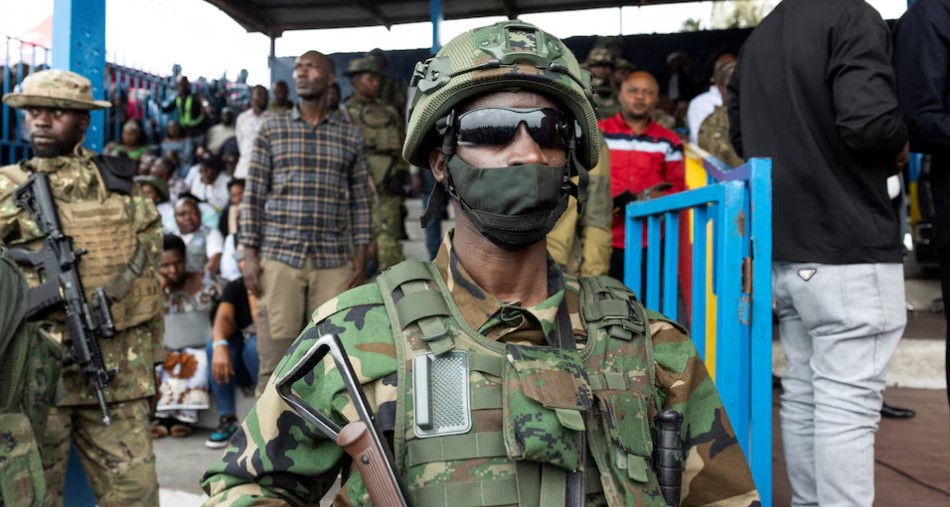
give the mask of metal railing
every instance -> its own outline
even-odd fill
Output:
[[[698,148],[689,147],[686,162],[706,172],[706,185],[653,200],[631,203],[626,210],[625,283],[640,295],[646,283],[646,306],[676,320],[678,287],[685,283],[691,300],[689,322],[690,333],[714,380],[736,435],[748,461],[764,507],[771,505],[772,386],[771,381],[772,331],[771,280],[771,160],[753,159],[739,168],[731,169]],[[691,257],[691,273],[680,274],[679,255]],[[686,244],[680,245],[680,227],[686,228]],[[646,262],[646,280],[641,279],[642,262]],[[644,248],[644,226],[647,242]]]
[[[0,53],[3,57],[0,89],[3,95],[15,91],[26,76],[35,71],[48,68],[51,56],[50,49],[38,44],[12,37],[0,36]],[[30,156],[31,148],[28,133],[25,131],[22,114],[4,104],[0,110],[0,160],[0,165],[8,165]]]

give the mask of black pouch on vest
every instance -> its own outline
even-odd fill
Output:
[[[137,164],[129,158],[100,155],[93,159],[94,163],[99,170],[105,185],[109,191],[120,193],[124,195],[131,195],[133,188],[133,178],[136,172]]]

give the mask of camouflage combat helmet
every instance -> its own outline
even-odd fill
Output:
[[[589,53],[585,62],[585,66],[588,67],[598,65],[604,65],[614,67],[615,63],[613,56],[606,47],[595,47]]]
[[[350,61],[347,69],[344,73],[345,76],[350,77],[363,73],[370,73],[379,74],[379,68],[374,58],[368,56],[366,57],[356,58]]]
[[[13,108],[41,107],[86,110],[102,109],[112,107],[110,102],[94,99],[90,80],[79,74],[70,71],[50,69],[32,73],[22,81],[22,91],[8,93],[2,97],[3,102]]]
[[[579,135],[575,158],[587,169],[595,166],[599,158],[600,136],[593,107],[589,73],[581,68],[572,52],[558,39],[533,25],[517,20],[510,20],[466,32],[452,39],[433,58],[417,63],[411,78],[407,135],[402,155],[416,166],[429,168],[429,150],[438,143],[436,124],[458,105],[477,95],[504,89],[518,88],[536,91],[548,96],[574,117]]]

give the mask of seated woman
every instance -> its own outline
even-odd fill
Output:
[[[103,151],[105,155],[126,157],[134,161],[138,165],[143,155],[156,148],[148,146],[142,130],[137,121],[130,119],[123,125],[121,133],[120,140],[107,144]]]
[[[219,426],[208,438],[205,445],[210,448],[224,448],[238,427],[239,422],[236,417],[236,402],[235,397],[237,385],[252,386],[256,383],[258,371],[258,360],[254,322],[252,309],[256,307],[256,298],[247,291],[243,278],[238,278],[226,285],[215,317],[213,329],[213,341],[207,344],[206,351],[210,365],[209,369],[211,378],[210,386],[220,418]],[[239,245],[235,255],[239,265],[243,268],[243,246]]]
[[[210,311],[218,295],[214,284],[200,272],[187,272],[186,267],[186,249],[184,241],[177,236],[165,234],[163,244],[163,251],[159,271],[166,303],[165,330],[166,359],[163,364],[156,366],[156,374],[159,386],[156,421],[152,429],[153,437],[160,438],[170,434],[174,437],[186,437],[192,433],[192,426],[197,420],[197,411],[209,408],[209,397],[207,357],[203,350],[212,332]]]

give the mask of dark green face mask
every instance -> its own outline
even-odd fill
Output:
[[[569,183],[567,167],[535,164],[496,168],[474,168],[457,156],[451,156],[448,162],[445,184],[449,194],[459,202],[462,211],[478,229],[481,234],[500,247],[510,250],[517,250],[540,241],[550,232],[567,207],[569,195],[568,187]]]

